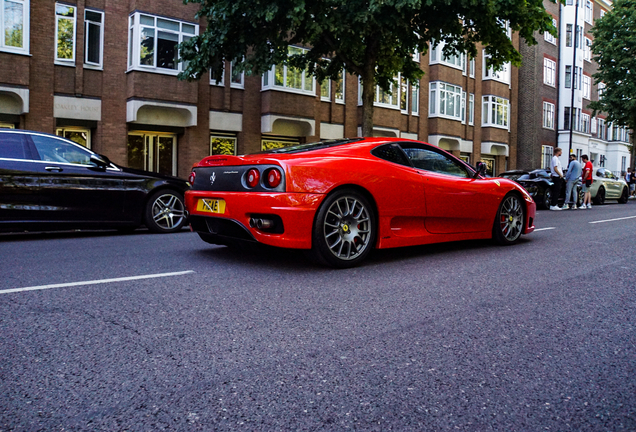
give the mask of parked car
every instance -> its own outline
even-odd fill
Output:
[[[595,203],[600,205],[604,204],[606,200],[618,200],[618,202],[623,204],[628,202],[629,196],[629,187],[625,181],[617,176],[611,171],[605,168],[598,168],[594,174],[591,189],[590,188],[592,199]]]
[[[501,174],[501,177],[515,181],[525,188],[527,192],[531,195],[540,208],[547,209],[551,206],[552,190],[552,182],[549,170],[541,169],[530,170],[532,171],[516,170],[508,171]],[[581,207],[584,197],[580,180],[576,185],[576,205]],[[566,189],[564,181],[557,203],[562,204],[565,202]],[[564,174],[568,172],[565,169]]]
[[[305,144],[243,156],[210,156],[195,164],[190,177],[191,189],[186,192],[185,199],[191,227],[206,243],[230,245],[242,241],[289,248],[310,250],[316,261],[338,268],[350,267],[359,264],[374,247],[378,249],[471,239],[494,239],[501,244],[513,244],[524,234],[533,232],[536,206],[529,194],[518,184],[506,179],[484,177],[485,165],[481,164],[477,170],[456,157],[434,146],[416,141],[393,138],[358,138]]]
[[[6,129],[0,131],[0,231],[73,229],[80,228],[116,228],[128,230],[145,224],[151,232],[166,233],[180,230],[186,222],[183,195],[189,184],[185,180],[150,172],[125,168],[112,163],[105,157],[62,137],[31,131]]]

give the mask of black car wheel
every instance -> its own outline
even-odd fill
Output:
[[[150,231],[157,233],[170,233],[175,232],[181,229],[186,221],[185,212],[185,208],[182,195],[178,192],[170,190],[163,190],[153,193],[148,200],[145,211],[145,224]]]
[[[551,190],[548,188],[547,187],[544,191],[543,208],[545,209],[549,209],[551,205],[551,201],[552,197]]]
[[[525,219],[525,208],[518,194],[510,193],[505,196],[500,205],[493,225],[493,239],[498,243],[504,245],[510,245],[516,243],[519,239],[522,233]]]
[[[582,207],[584,201],[585,195],[585,194],[582,189],[577,189],[578,191],[577,204],[576,202],[577,207]]]
[[[621,197],[618,201],[619,203],[624,204],[628,202],[629,196],[628,188],[626,187],[624,187],[622,192]]]
[[[603,186],[601,186],[598,191],[596,196],[594,200],[595,204],[602,205],[605,203],[605,190]]]
[[[355,266],[365,259],[370,252],[375,242],[376,229],[374,209],[363,195],[351,189],[343,189],[327,197],[321,205],[314,222],[312,245],[312,252],[315,258],[322,263],[337,268],[346,268]]]

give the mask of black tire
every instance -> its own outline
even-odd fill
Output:
[[[599,205],[603,205],[605,202],[605,190],[603,186],[601,186],[598,191],[596,196],[594,199],[595,204]]]
[[[321,263],[336,268],[348,268],[356,266],[366,258],[374,246],[377,232],[374,208],[363,195],[352,189],[344,189],[335,192],[324,199],[316,215],[312,235],[312,257]]]
[[[545,209],[549,209],[551,206],[551,196],[552,196],[550,188],[546,188],[544,191],[542,207]]]
[[[182,194],[173,190],[161,190],[152,194],[149,198],[146,205],[144,216],[145,224],[150,231],[156,233],[172,233],[181,229],[184,225],[186,221],[184,201]]]
[[[515,193],[508,193],[501,202],[494,221],[492,231],[494,241],[501,245],[511,245],[517,243],[523,231],[525,222],[525,207],[521,197]]]
[[[625,204],[628,202],[629,198],[629,192],[627,187],[624,187],[622,192],[621,197],[618,201],[618,203]]]
[[[578,194],[577,199],[577,204],[576,202],[577,207],[582,207],[584,200],[585,194],[582,190],[582,188],[580,189],[577,187]]]

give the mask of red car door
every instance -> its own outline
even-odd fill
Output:
[[[419,171],[423,178],[424,193],[426,200],[426,216],[425,223],[427,231],[437,234],[480,232],[491,230],[495,215],[492,211],[492,197],[486,192],[490,187],[489,180],[479,179],[474,179],[471,172],[458,160],[438,150],[431,147],[408,143],[401,146],[413,164]]]

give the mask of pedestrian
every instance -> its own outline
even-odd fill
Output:
[[[629,185],[630,183],[632,172],[631,174],[631,169],[632,168],[628,167],[626,172],[623,172],[625,182]]]
[[[580,178],[582,170],[581,165],[578,161],[575,154],[571,153],[569,156],[569,160],[570,160],[565,178],[566,184],[566,194],[563,209],[567,209],[571,207],[575,211],[577,208],[578,194],[576,186]]]
[[[584,164],[582,171],[582,189],[584,193],[584,200],[583,205],[579,208],[584,209],[591,209],[591,187],[593,176],[593,165],[589,160],[586,154],[581,157]]]
[[[631,172],[630,180],[629,185],[630,190],[630,194],[632,198],[636,197],[636,168],[633,168]]]
[[[554,150],[554,155],[551,161],[550,166],[552,186],[552,197],[550,210],[563,210],[557,205],[561,190],[563,181],[563,172],[561,163],[559,158],[562,153],[562,149],[557,146]]]

